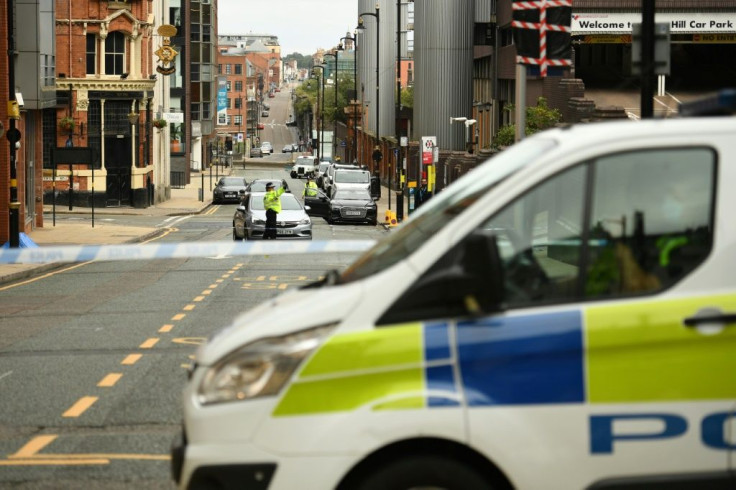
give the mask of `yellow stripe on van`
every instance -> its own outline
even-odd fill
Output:
[[[327,341],[309,361],[295,381],[290,384],[274,412],[274,416],[299,415],[351,410],[368,405],[376,404],[375,409],[386,409],[390,406],[405,408],[420,408],[424,406],[424,400],[416,395],[425,391],[422,331],[421,324],[416,323],[408,325],[334,336]]]
[[[719,333],[707,335],[684,325],[683,321],[704,309],[717,309],[725,313],[736,311],[736,295],[716,296],[645,302],[632,301],[625,304],[589,307],[585,313],[587,349],[588,399],[594,403],[638,402],[721,399],[736,399],[736,325],[727,326]]]

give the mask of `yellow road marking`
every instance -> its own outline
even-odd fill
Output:
[[[174,232],[179,231],[179,229],[177,228],[167,228],[162,234],[155,236],[150,239],[142,242],[140,243],[145,244],[162,238]]]
[[[188,304],[182,309],[185,311],[193,311],[191,310],[195,309],[196,305],[192,304]]]
[[[64,417],[77,417],[81,415],[97,401],[99,397],[87,396],[81,398],[65,412],[61,415]]]
[[[50,277],[90,264],[92,261],[85,262],[51,272],[47,274],[34,278],[25,281],[2,287],[0,287],[0,291],[2,291],[10,289],[28,284]]]
[[[64,465],[103,465],[111,463],[106,459],[93,459],[57,460],[53,459],[33,458],[35,459],[21,460],[0,460],[0,466],[48,466],[53,465],[57,466]]]
[[[206,341],[206,337],[185,337],[183,338],[176,338],[171,341],[179,344],[196,345],[203,345]]]
[[[123,360],[121,364],[126,365],[132,365],[136,363],[142,356],[142,354],[130,354]]]
[[[183,319],[184,317],[185,319],[186,314],[180,313],[172,317],[171,321],[178,321]]]
[[[110,373],[103,378],[97,385],[99,387],[112,387],[122,378],[123,374],[121,373]]]
[[[54,434],[47,435],[42,435],[34,437],[19,450],[15,453],[8,456],[11,458],[26,458],[31,457],[55,440],[59,436]]]
[[[214,282],[217,283],[222,283],[225,281],[222,279],[218,279]],[[213,286],[216,287],[218,286]]]
[[[206,298],[203,296],[198,296],[194,298],[193,301],[198,302],[200,302],[204,300]]]
[[[95,261],[88,261],[53,271],[47,274],[9,285],[0,287],[0,291],[7,290],[39,281],[87,265]],[[176,228],[168,228],[161,234],[139,243],[145,244],[162,238],[173,232],[180,231]]]
[[[157,338],[149,338],[143,343],[138,347],[144,349],[149,349],[156,345],[157,342],[158,344],[159,339]]]
[[[211,289],[207,289],[202,292],[203,295],[210,295],[212,293]]]
[[[173,327],[173,325],[169,324],[165,324],[167,325],[163,325],[158,331],[160,333],[166,333],[171,331]]]

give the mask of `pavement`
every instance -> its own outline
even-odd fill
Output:
[[[212,204],[212,195],[209,183],[210,171],[201,172],[191,171],[191,183],[180,189],[171,189],[171,199],[143,209],[128,207],[95,208],[94,228],[92,224],[92,209],[75,207],[70,211],[67,206],[56,206],[56,215],[73,214],[85,218],[78,221],[58,220],[53,225],[52,205],[44,205],[44,226],[36,229],[27,234],[31,241],[40,247],[76,245],[111,245],[141,243],[154,238],[165,231],[165,228],[137,226],[126,226],[103,220],[105,215],[174,216],[197,215],[208,209]],[[53,270],[68,264],[0,264],[0,284],[18,281],[34,276],[40,273]],[[385,228],[390,229],[397,225],[384,222],[384,218],[388,209],[388,188],[383,186],[380,200],[377,200],[379,221]],[[260,168],[273,167],[283,168],[284,164],[247,161],[246,166],[254,165]],[[218,168],[219,177],[231,174],[231,168]],[[392,202],[391,209],[396,212],[396,194],[392,190],[391,195]],[[204,181],[204,201],[198,198]],[[408,217],[406,198],[404,204],[404,219]],[[236,162],[235,169],[239,168],[241,164]],[[214,172],[211,179],[215,180]]]

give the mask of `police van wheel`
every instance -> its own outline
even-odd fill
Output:
[[[433,456],[425,456],[420,455],[400,459],[379,468],[367,476],[356,488],[360,490],[407,490],[417,488],[425,488],[455,490],[488,490],[494,488],[491,482],[472,467],[455,460]]]
[[[236,241],[240,241],[243,240],[239,237],[238,236],[235,227],[233,227],[232,236],[233,240]]]

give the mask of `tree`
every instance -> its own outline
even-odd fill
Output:
[[[400,102],[403,107],[413,108],[413,99],[414,95],[413,90],[414,86],[410,86],[402,88],[401,93]]]
[[[540,131],[553,127],[561,121],[562,115],[558,109],[549,108],[545,97],[538,97],[536,106],[531,106],[526,108],[526,122],[525,135],[529,136]],[[493,140],[492,147],[497,148],[512,145],[515,140],[516,129],[514,124],[502,126]],[[515,110],[514,106],[510,104],[503,109],[510,112]]]

